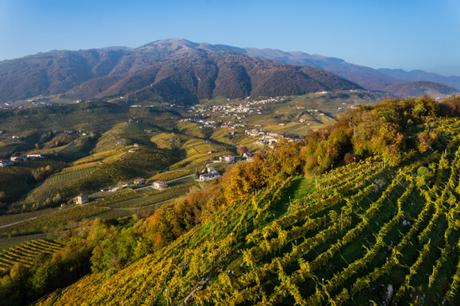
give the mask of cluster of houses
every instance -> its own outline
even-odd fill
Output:
[[[253,154],[249,151],[246,152],[241,155],[243,156],[233,156],[231,155],[221,156],[216,160],[212,161],[210,164],[206,165],[206,169],[198,176],[197,180],[201,182],[204,182],[213,180],[217,179],[221,177],[221,174],[215,168],[210,166],[211,164],[216,163],[226,163],[230,164],[242,160],[252,161],[253,159]]]
[[[219,104],[198,104],[190,108],[188,112],[194,114],[188,118],[181,120],[184,121],[188,121],[198,123],[203,128],[216,128],[220,127],[229,128],[244,128],[245,124],[242,122],[248,115],[255,114],[261,115],[263,107],[267,104],[283,102],[287,100],[285,97],[276,97],[254,100],[249,97],[239,103]],[[224,120],[219,120],[209,119],[211,115],[218,116]]]
[[[289,141],[297,141],[297,139],[284,135],[259,129],[255,126],[250,130],[244,120],[248,114],[261,114],[264,106],[271,103],[279,103],[288,101],[287,97],[271,97],[273,98],[257,99],[246,98],[239,103],[231,102],[233,103],[214,105],[204,104],[200,104],[190,107],[189,112],[194,114],[180,121],[194,122],[199,124],[200,128],[230,128],[230,137],[235,134],[236,128],[246,128],[245,135],[255,137],[255,144],[272,146],[282,140]],[[322,115],[321,111],[317,109],[307,109],[304,107],[297,107],[302,113],[316,115]],[[307,120],[299,117],[298,120],[302,123]],[[287,122],[280,122],[279,126],[285,126]]]
[[[45,156],[41,154],[28,154],[24,156],[12,156],[8,159],[0,159],[0,168],[3,168],[12,166],[18,163],[23,162],[29,160],[34,160],[41,159],[45,158]]]
[[[296,139],[283,135],[277,133],[271,132],[265,130],[257,129],[251,129],[249,130],[245,130],[245,133],[247,136],[256,137],[257,139],[256,143],[262,145],[273,145],[283,140],[291,142],[289,141],[296,141]]]

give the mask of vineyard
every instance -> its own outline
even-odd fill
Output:
[[[460,148],[460,121],[456,119],[441,119],[426,123],[424,128],[443,136],[445,149],[422,154],[409,152],[399,166],[390,166],[377,157],[349,164],[321,175],[306,177],[279,177],[269,186],[249,198],[223,210],[212,218],[203,222],[161,250],[138,261],[108,278],[101,274],[91,274],[73,285],[50,296],[40,303],[57,305],[70,304],[209,304],[318,305],[322,304],[345,305],[440,305],[460,305]],[[295,187],[300,179],[302,188]]]
[[[39,239],[35,240],[28,241],[19,245],[0,252],[0,274],[8,272],[15,264],[20,264],[26,266],[32,266],[37,258],[42,255],[51,255],[62,247],[62,245],[56,242],[49,240]]]

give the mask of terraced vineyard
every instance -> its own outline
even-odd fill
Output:
[[[460,121],[456,119],[443,119],[425,124],[425,128],[442,135],[446,145],[444,150],[420,155],[409,153],[398,167],[390,167],[377,158],[371,158],[358,163],[353,163],[317,177],[282,177],[250,198],[227,208],[211,219],[203,222],[160,251],[144,258],[108,278],[101,274],[91,274],[73,285],[48,297],[42,304],[171,304],[211,304],[316,305],[320,304],[367,305],[371,304],[460,305],[460,168]],[[305,188],[291,200],[292,190],[300,179]]]
[[[40,239],[28,241],[19,245],[0,252],[0,274],[8,272],[15,264],[20,264],[25,266],[29,266],[33,265],[36,258],[42,255],[46,254],[50,255],[58,250],[63,246],[61,244],[50,240]]]

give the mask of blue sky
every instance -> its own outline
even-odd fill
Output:
[[[133,0],[0,0],[0,59],[8,59],[53,49],[81,49],[119,45],[134,47],[159,39],[178,37],[200,42],[220,43],[244,47],[262,47],[295,50],[343,58],[350,62],[378,68],[382,67],[412,69],[422,69],[447,74],[460,74],[460,0],[306,0],[302,1],[238,0],[227,1],[207,0],[160,0],[143,1]]]

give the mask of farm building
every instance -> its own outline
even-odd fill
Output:
[[[152,186],[154,189],[159,190],[163,190],[168,188],[168,186],[166,182],[164,181],[155,181]]]
[[[214,180],[222,176],[219,174],[208,173],[204,173],[199,176],[198,181],[202,182]]]
[[[235,162],[235,157],[230,155],[225,156],[219,157],[219,160],[222,162],[231,163]]]
[[[144,178],[137,178],[133,180],[133,185],[138,186],[145,185],[146,181]]]
[[[1,160],[0,161],[0,168],[8,167],[9,166],[13,165],[13,162],[9,160],[3,159]]]
[[[26,157],[30,159],[41,159],[45,157],[41,154],[27,154]]]
[[[222,176],[220,174],[215,168],[207,166],[206,168],[206,172],[203,173],[199,175],[198,180],[198,181],[202,182],[214,180]]]
[[[207,173],[213,175],[219,175],[219,173],[215,168],[211,167],[208,166],[206,169]]]
[[[19,156],[11,156],[10,159],[12,162],[19,162],[27,160],[23,157]]]
[[[76,197],[75,198],[75,203],[78,205],[83,205],[88,203],[89,202],[89,198],[87,194],[81,194]]]

